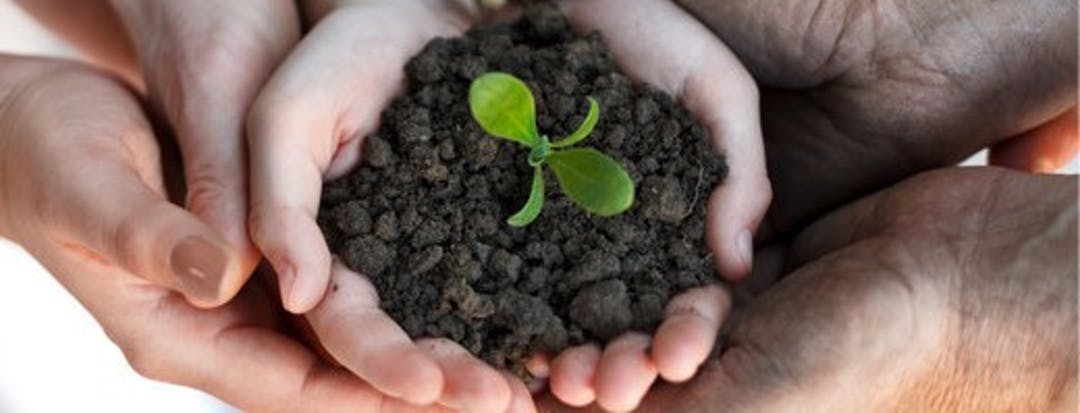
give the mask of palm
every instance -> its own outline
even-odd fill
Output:
[[[990,169],[952,170],[923,175],[837,211],[812,225],[794,240],[787,265],[798,268],[733,319],[734,326],[722,357],[686,388],[662,388],[645,405],[649,411],[804,411],[809,405],[824,411],[1052,410],[1057,397],[1069,386],[1055,378],[1076,375],[1076,255],[1075,178],[1040,178]],[[993,374],[968,370],[964,366],[996,366]],[[1022,391],[1009,384],[1015,382],[1027,383]]]
[[[1076,104],[1076,2],[1048,1],[1026,4],[969,0],[947,3],[918,0],[895,2],[850,1],[802,3],[779,7],[777,2],[678,0],[706,23],[735,50],[765,87],[763,105],[766,151],[776,196],[769,223],[781,232],[790,231],[832,208],[918,172],[955,163],[989,145],[1038,126]]]

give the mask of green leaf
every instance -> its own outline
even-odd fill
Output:
[[[491,72],[476,78],[471,85],[469,95],[470,108],[473,116],[483,129],[492,135],[521,143],[529,147],[535,146],[539,138],[536,120],[534,98],[526,84],[514,76],[499,72]]]
[[[627,172],[616,160],[594,149],[586,148],[555,152],[548,156],[546,161],[552,168],[563,191],[582,208],[597,215],[608,217],[624,212],[632,205],[634,197],[634,186]]]
[[[541,166],[535,166],[533,179],[529,198],[521,210],[510,217],[507,221],[509,225],[517,227],[523,227],[528,225],[534,221],[540,213],[545,199],[544,188],[543,170]]]
[[[590,105],[589,111],[583,122],[576,131],[564,139],[560,141],[552,143],[552,148],[562,148],[570,146],[579,142],[586,138],[594,130],[599,118],[599,104],[593,97],[587,97]]]

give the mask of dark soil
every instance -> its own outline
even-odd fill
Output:
[[[364,163],[347,177],[325,185],[319,220],[332,250],[350,267],[370,277],[380,294],[383,309],[413,337],[449,337],[493,365],[521,371],[522,361],[535,350],[554,352],[588,340],[606,341],[628,330],[651,332],[662,318],[666,303],[675,293],[703,284],[714,276],[711,255],[704,242],[704,211],[709,192],[726,175],[726,163],[711,149],[706,131],[666,94],[635,85],[618,72],[599,35],[575,36],[554,6],[533,6],[516,23],[476,27],[463,38],[433,40],[406,68],[411,84],[406,94],[385,111],[380,132],[364,141]],[[593,135],[578,146],[592,146],[611,155],[627,168],[637,188],[637,199],[630,211],[614,218],[592,217],[564,197],[548,171],[547,202],[539,219],[525,229],[510,227],[504,221],[526,201],[531,180],[526,147],[486,135],[471,117],[467,100],[470,81],[486,71],[508,71],[526,81],[536,96],[540,129],[555,140],[575,130],[587,112],[586,95],[599,99],[602,115]]]

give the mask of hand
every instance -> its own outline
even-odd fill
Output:
[[[173,129],[182,154],[187,190],[186,207],[228,239],[229,253],[241,257],[242,271],[222,278],[215,304],[224,303],[239,290],[260,258],[249,238],[246,222],[248,208],[247,161],[243,126],[246,114],[260,88],[299,37],[299,18],[293,2],[284,0],[222,2],[205,0],[179,1],[110,0],[120,20],[126,28],[138,57],[153,108]]]
[[[710,133],[715,147],[725,152],[731,171],[724,184],[715,189],[708,203],[706,238],[716,257],[720,273],[730,279],[740,279],[750,271],[752,236],[771,198],[770,184],[764,167],[756,85],[732,53],[699,23],[673,3],[641,0],[578,0],[561,2],[563,9],[579,31],[600,30],[622,70],[636,80],[653,85],[671,94],[699,118]],[[712,351],[717,332],[727,313],[731,300],[727,290],[715,285],[683,292],[669,304],[666,319],[657,330],[654,338],[638,333],[630,333],[615,339],[603,349],[590,345],[568,349],[552,361],[550,382],[552,393],[565,403],[582,406],[595,402],[606,410],[632,411],[658,376],[673,383],[689,380]]]
[[[531,398],[520,380],[504,375],[471,356],[463,347],[447,339],[426,339],[414,344],[400,326],[379,309],[377,293],[369,281],[333,261],[315,219],[323,180],[340,176],[357,165],[362,138],[375,132],[382,111],[403,85],[405,62],[435,36],[458,36],[475,18],[469,1],[385,1],[305,2],[313,27],[271,78],[253,106],[248,123],[252,168],[252,214],[250,222],[253,239],[277,272],[287,308],[305,314],[319,340],[333,358],[381,392],[421,406],[436,402],[445,406],[479,412],[527,411],[533,409]]]
[[[150,126],[133,94],[115,81],[71,63],[37,59],[20,59],[0,55],[0,196],[0,234],[23,245],[88,309],[138,372],[147,377],[202,389],[244,410],[273,412],[396,411],[412,408],[385,397],[351,375],[329,365],[282,332],[283,320],[272,297],[253,282],[228,304],[208,311],[195,308],[172,290],[203,291],[198,279],[183,279],[210,264],[238,271],[238,261],[210,262],[203,248],[227,243],[195,216],[167,201],[158,147]]]
[[[469,10],[467,5],[446,1],[408,3],[366,2],[312,3],[308,14],[321,20],[274,76],[258,100],[249,123],[253,161],[253,238],[283,277],[283,290],[325,292],[332,261],[315,219],[322,179],[342,175],[358,163],[360,139],[374,131],[380,112],[399,89],[405,61],[433,37],[458,35],[474,18],[454,10]],[[632,77],[665,89],[679,98],[704,120],[718,146],[728,151],[732,173],[727,184],[718,189],[710,201],[710,243],[718,254],[721,271],[736,278],[749,270],[751,235],[769,200],[769,185],[764,173],[754,84],[732,55],[703,28],[672,4],[641,2],[634,7],[598,2],[565,2],[566,11],[580,28],[603,30],[617,58]],[[661,326],[651,353],[649,336],[633,333],[614,341],[605,353],[593,345],[569,350],[551,363],[551,381],[554,391],[570,403],[587,403],[595,400],[612,409],[631,409],[659,374],[674,381],[687,380],[709,353],[728,304],[727,293],[718,287],[706,287],[674,300],[668,322]],[[434,377],[431,364],[416,360],[411,367],[397,358],[374,358],[375,349],[412,354],[415,350],[405,334],[377,308],[377,298],[369,282],[335,264],[332,283],[340,287],[309,315],[316,331],[333,356],[379,389],[419,402],[430,399],[433,393],[421,385],[420,377]],[[379,341],[371,333],[344,333],[338,326],[379,325]],[[462,383],[460,370],[443,368],[448,391]],[[441,339],[420,341],[421,349],[438,342],[465,358],[465,352],[457,345]],[[483,385],[499,398],[488,397],[492,408],[501,405],[506,389]],[[636,19],[657,22],[644,31],[630,24]],[[407,381],[384,376],[390,370],[415,379]],[[339,289],[348,282],[359,294],[341,294]],[[658,47],[639,48],[642,39],[648,39]]]
[[[1077,403],[1077,177],[1034,176],[993,168],[945,170],[923,174],[829,214],[794,238],[787,265],[795,270],[735,317],[729,341],[721,357],[688,386],[658,388],[643,405],[642,411],[827,411],[1074,411]]]
[[[828,210],[921,171],[957,163],[978,150],[1045,124],[1077,105],[1077,71],[1076,2],[1062,0],[1027,3],[968,0],[948,2],[919,0],[900,3],[867,1],[813,2],[778,8],[774,3],[749,0],[724,1],[678,0],[733,48],[764,86],[763,105],[766,151],[777,199],[765,223],[772,232],[791,232]],[[1068,142],[1068,134],[1061,134],[1057,142]],[[1076,148],[1074,120],[1071,147]]]

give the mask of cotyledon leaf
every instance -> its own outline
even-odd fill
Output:
[[[633,183],[625,169],[616,161],[607,155],[590,148],[554,152],[546,158],[546,162],[552,169],[564,193],[585,210],[600,216],[609,217],[624,212],[632,205],[635,191]]]
[[[518,142],[531,148],[536,145],[540,137],[536,123],[535,103],[532,93],[524,82],[514,76],[500,72],[491,72],[476,78],[470,86],[469,101],[472,115],[485,131],[492,135]]]

